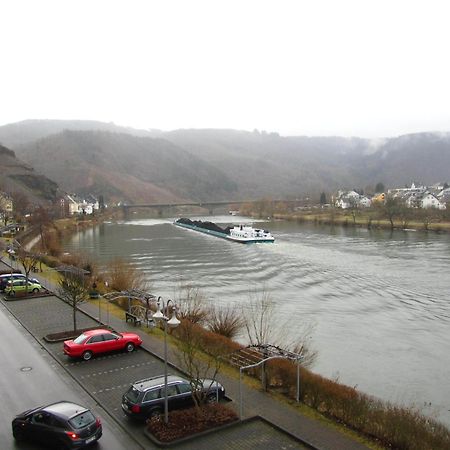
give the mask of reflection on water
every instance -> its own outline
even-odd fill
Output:
[[[204,291],[211,302],[224,305],[246,302],[251,290],[265,289],[277,302],[281,314],[294,325],[304,321],[315,324],[312,345],[320,354],[314,370],[326,376],[335,377],[370,394],[397,402],[413,403],[425,413],[435,415],[450,425],[450,350],[450,275],[450,236],[446,234],[428,234],[417,232],[393,232],[336,227],[317,227],[281,221],[258,224],[270,230],[276,238],[275,244],[243,245],[173,226],[171,219],[109,223],[79,233],[66,243],[66,251],[78,249],[90,252],[101,264],[117,256],[128,259],[145,274],[157,295],[173,297],[179,281],[194,283]],[[202,219],[223,223],[241,223],[249,219],[225,216]]]

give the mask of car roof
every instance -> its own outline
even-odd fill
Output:
[[[82,334],[86,336],[92,336],[100,334],[109,333],[114,333],[110,330],[106,329],[96,329],[92,330],[84,331]]]
[[[10,278],[11,276],[10,272],[9,274],[2,274],[1,273],[0,278]],[[24,277],[25,277],[25,275],[20,273],[13,273],[12,276],[15,277],[19,277],[17,276]]]
[[[165,381],[165,376],[158,376],[152,377],[134,382],[132,386],[136,389],[140,391],[146,391],[152,388],[164,385]],[[188,382],[187,380],[179,376],[169,375],[167,379],[168,383],[183,382]]]
[[[88,408],[68,401],[61,401],[46,406],[46,407],[42,408],[42,411],[46,411],[63,418],[69,419],[81,413],[88,411]]]

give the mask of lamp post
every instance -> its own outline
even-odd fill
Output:
[[[157,312],[153,315],[153,319],[157,321],[163,320],[164,326],[164,421],[167,425],[168,421],[168,381],[167,340],[167,325],[171,328],[175,328],[181,323],[176,316],[177,307],[175,303],[169,298],[166,303],[161,297],[158,297],[157,304]],[[169,319],[165,314],[168,310],[170,302],[173,304],[173,310],[172,317]]]
[[[10,266],[11,272],[10,276],[11,276],[10,280],[11,286],[11,291],[13,288],[13,265],[14,257],[15,253],[14,248],[10,248],[8,251],[9,256],[10,260]]]

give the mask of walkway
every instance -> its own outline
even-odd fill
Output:
[[[367,450],[368,447],[339,432],[323,423],[304,416],[294,407],[277,401],[268,394],[256,389],[251,388],[243,384],[242,388],[243,394],[243,418],[249,418],[253,416],[260,416],[282,430],[284,430],[314,448],[321,450]],[[85,303],[79,308],[93,318],[98,319],[99,311],[102,316],[100,321],[105,322],[118,331],[131,331],[139,333],[144,342],[144,348],[159,359],[163,361],[164,349],[164,342],[154,334],[145,332],[144,328],[136,327],[129,323],[122,319],[110,314],[106,317],[106,312],[100,310],[96,304],[90,303]],[[239,381],[220,373],[218,379],[226,388],[227,396],[233,400],[235,409],[239,410]],[[46,274],[35,275],[50,289],[55,289],[47,279]],[[176,361],[175,351],[172,347],[169,352],[169,359],[172,363]],[[224,440],[222,447],[213,446],[208,448],[231,448]],[[205,446],[199,445],[195,448],[207,448],[211,443],[206,438]],[[9,268],[1,261],[0,270]],[[60,327],[59,319],[55,316],[55,326]],[[239,443],[234,440],[233,448],[240,448]],[[184,446],[184,448],[193,448],[192,444]],[[251,448],[244,445],[242,448]],[[40,321],[37,316],[35,321]]]

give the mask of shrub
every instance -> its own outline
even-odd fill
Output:
[[[117,258],[110,262],[106,270],[105,278],[109,281],[109,285],[112,290],[119,291],[138,289],[142,287],[142,274],[136,269],[128,263],[120,258]]]
[[[237,336],[243,327],[243,319],[238,309],[231,305],[226,306],[228,307],[211,307],[207,319],[207,323],[210,331],[217,334],[231,339]]]

